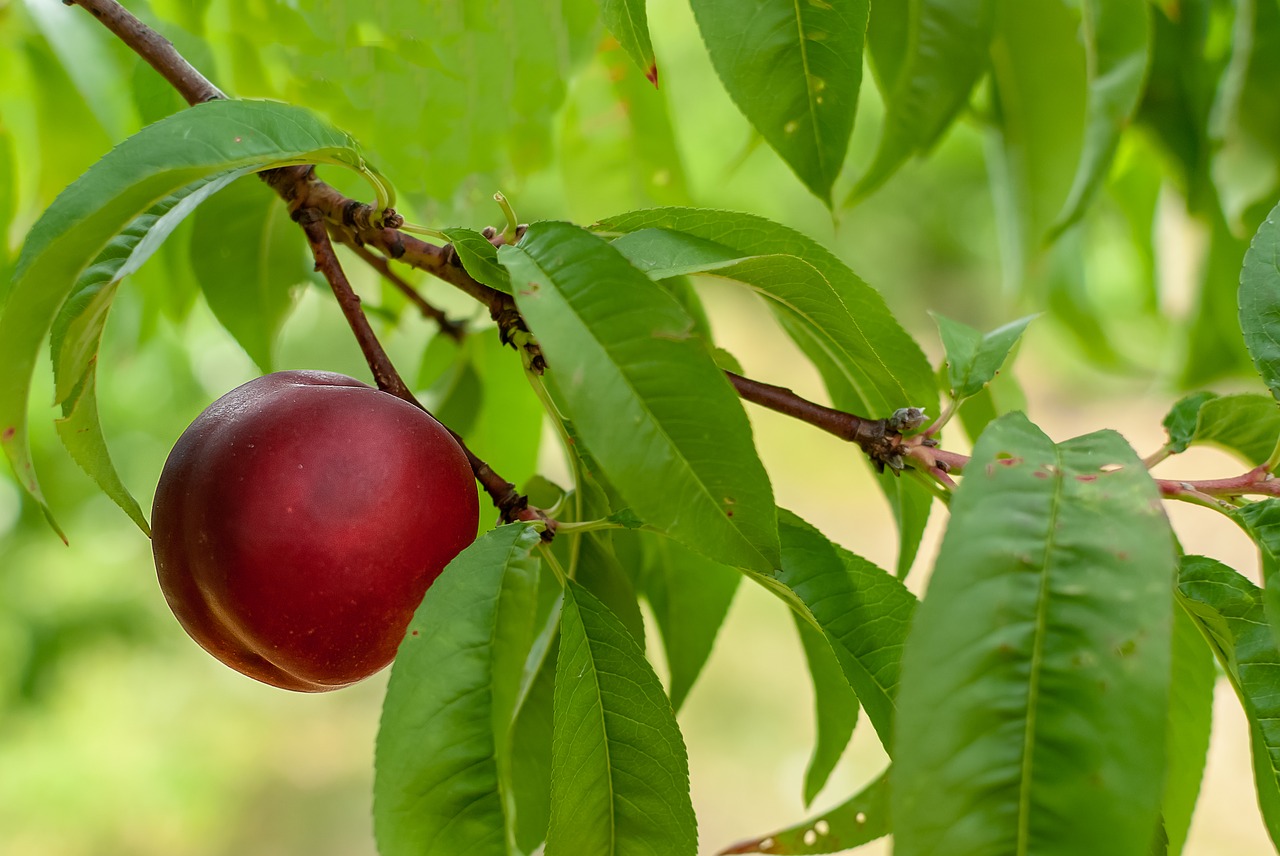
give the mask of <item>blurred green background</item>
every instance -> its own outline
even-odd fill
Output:
[[[412,220],[434,226],[500,223],[492,192],[504,190],[523,219],[561,218],[584,222],[634,207],[684,203],[754,212],[800,229],[832,247],[875,287],[936,361],[940,355],[928,309],[986,329],[1046,305],[1061,267],[1048,258],[1027,289],[1013,289],[1003,272],[984,156],[988,136],[978,120],[960,122],[927,161],[912,163],[870,200],[833,218],[756,136],[723,93],[683,0],[650,0],[650,16],[663,87],[655,93],[599,29],[590,0],[527,4],[535,15],[554,8],[555,20],[521,21],[514,37],[486,13],[516,9],[511,3],[427,3],[414,15],[440,14],[439,43],[366,24],[347,26],[340,2],[319,3],[309,12],[267,0],[158,0],[129,7],[150,18],[217,82],[236,96],[287,98],[320,109],[357,137],[400,191]],[[33,446],[44,489],[71,541],[65,547],[0,469],[0,854],[11,856],[219,856],[223,854],[351,856],[374,853],[369,816],[372,750],[385,674],[342,692],[312,697],[264,687],[221,666],[188,639],[167,610],[155,581],[148,542],[66,457],[53,432],[50,377],[41,374],[33,400]],[[1159,420],[1174,397],[1207,230],[1184,215],[1175,189],[1158,193],[1158,258],[1130,242],[1120,195],[1104,195],[1069,249],[1094,328],[1060,308],[1033,324],[1015,368],[1033,415],[1056,439],[1115,426],[1145,455],[1162,443]],[[181,106],[175,95],[82,11],[51,0],[0,0],[0,264],[11,265],[26,230],[57,192],[125,135]],[[682,713],[704,851],[802,819],[801,785],[813,734],[808,681],[791,620],[773,598],[744,585],[710,663]],[[173,440],[208,402],[261,371],[215,317],[199,288],[188,230],[121,288],[101,351],[98,401],[117,467],[145,508]],[[773,414],[749,410],[779,499],[847,547],[891,568],[895,559],[892,520],[864,465],[846,445]],[[1271,852],[1253,804],[1246,734],[1231,697],[1220,698],[1208,776],[1188,851],[1199,856]],[[724,284],[702,283],[717,337],[753,375],[822,400],[820,381],[752,297]],[[275,368],[324,368],[363,377],[368,373],[330,298],[299,275],[273,358]],[[356,278],[400,366],[422,364],[434,331],[368,276]],[[1251,569],[1254,555],[1243,538],[1196,508],[1173,512],[1185,547]],[[871,729],[861,728],[817,807],[833,805],[878,773],[884,761]],[[874,148],[881,104],[867,84],[846,172],[855,176]],[[1151,145],[1137,135],[1126,139],[1113,183],[1151,181]],[[1207,451],[1165,465],[1186,477],[1233,474],[1239,466]],[[442,284],[423,281],[424,294],[491,336],[480,313]],[[920,591],[941,528],[939,512],[910,584]],[[537,44],[541,26],[564,39],[552,49],[500,54],[504,44]],[[549,439],[540,450],[540,471],[564,481],[563,465]],[[396,54],[438,49],[440,66],[397,64]],[[495,459],[522,441],[495,433],[480,455]]]

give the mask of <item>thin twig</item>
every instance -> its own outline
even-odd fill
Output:
[[[429,302],[409,283],[392,269],[386,258],[370,251],[365,247],[339,235],[339,239],[360,258],[380,274],[411,301],[423,316],[434,320],[444,334],[458,342],[464,340],[466,331],[464,323],[450,319],[445,312]]]

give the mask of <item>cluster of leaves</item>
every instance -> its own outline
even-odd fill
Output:
[[[851,848],[892,831],[899,854],[1004,852],[1179,853],[1185,840],[1203,769],[1216,655],[1251,721],[1258,795],[1272,840],[1280,841],[1280,749],[1272,669],[1280,658],[1280,500],[1222,506],[1261,547],[1265,588],[1211,559],[1180,555],[1147,469],[1120,437],[1106,430],[1058,444],[992,394],[992,382],[1027,325],[1023,320],[986,334],[939,317],[947,370],[937,374],[876,292],[827,250],[800,233],[752,215],[671,206],[608,217],[589,228],[552,220],[532,224],[518,244],[499,249],[465,229],[449,230],[471,275],[511,294],[551,366],[532,386],[562,438],[574,480],[558,506],[564,532],[547,548],[526,523],[488,531],[449,567],[424,600],[392,672],[376,754],[375,827],[383,853],[498,853],[697,852],[685,749],[675,715],[697,677],[742,577],[765,588],[792,609],[816,687],[818,738],[804,786],[807,801],[821,791],[862,710],[894,761],[886,773],[832,812],[738,846],[734,852],[815,853]],[[1028,265],[1047,236],[1066,234],[1105,181],[1126,124],[1138,119],[1176,159],[1189,205],[1229,241],[1277,189],[1239,184],[1228,168],[1267,117],[1243,106],[1258,99],[1275,55],[1264,50],[1280,14],[1267,0],[1237,6],[1237,38],[1217,44],[1227,4],[1040,0],[760,5],[746,27],[735,3],[692,2],[712,61],[743,112],[814,193],[830,204],[854,121],[864,43],[887,107],[879,150],[851,192],[858,199],[936,141],[974,99],[995,133],[1013,257]],[[93,165],[60,195],[30,231],[0,304],[0,442],[25,488],[42,503],[27,445],[27,406],[38,355],[50,330],[62,438],[75,459],[144,529],[147,522],[113,467],[95,409],[98,343],[118,284],[171,244],[190,213],[197,228],[258,236],[249,174],[293,162],[348,167],[387,191],[352,140],[302,108],[252,100],[203,104],[152,123]],[[537,111],[555,109],[561,69],[589,45],[596,14],[573,3],[458,5],[429,46],[403,24],[411,10],[383,3],[349,21],[345,4],[306,12],[227,1],[189,17],[193,32],[207,27],[211,8],[281,36],[277,52],[259,60],[248,36],[230,38],[225,67],[241,92],[275,80],[271,94],[319,107],[382,143],[384,156],[425,163],[433,176],[492,168],[470,159],[538,157]],[[975,443],[924,602],[903,586],[936,494],[921,478],[881,477],[901,530],[897,573],[875,567],[776,504],[744,412],[722,369],[737,363],[716,345],[691,276],[720,278],[757,294],[821,376],[837,408],[877,416],[908,405],[939,411],[939,384]],[[1234,335],[1274,395],[1280,390],[1280,224],[1275,213],[1257,228],[1238,295],[1208,288],[1195,343]],[[1251,464],[1274,464],[1280,423],[1274,397],[1193,395],[1170,412],[1168,454],[1200,442],[1225,445]],[[434,384],[442,415],[478,446],[513,384],[491,364],[516,358],[470,340],[450,356],[427,350],[420,385]],[[406,133],[403,100],[439,78],[467,80],[458,97],[495,99],[433,135]],[[650,77],[657,77],[641,2],[601,2],[604,21]],[[526,73],[493,86],[480,59],[506,46],[522,21],[540,34]],[[671,678],[665,691],[646,657],[639,599],[652,606]],[[269,363],[270,331],[232,321],[233,299],[219,317],[260,362]],[[298,82],[340,53],[352,69],[351,92]],[[1215,243],[1209,267],[1239,270],[1240,256]],[[1150,228],[1155,204],[1135,190],[1135,219]],[[527,148],[473,145],[530,133]],[[103,81],[79,74],[73,85],[102,91]],[[374,98],[387,109],[343,113]]]

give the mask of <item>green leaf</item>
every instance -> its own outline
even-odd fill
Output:
[[[1184,453],[1196,439],[1201,408],[1209,401],[1217,397],[1217,393],[1202,391],[1188,394],[1176,402],[1162,421],[1169,439],[1168,444],[1170,451],[1174,453]]]
[[[1009,323],[986,334],[936,313],[931,313],[938,327],[946,354],[948,380],[952,395],[958,399],[970,398],[987,386],[998,373],[1026,328],[1035,316],[1028,316]]]
[[[585,589],[570,580],[564,602],[555,693],[555,719],[552,751],[551,812],[546,851],[549,856],[576,856],[580,854],[663,854],[692,856],[697,850],[696,822],[689,794],[689,777],[686,750],[669,702],[637,643],[616,618]]]
[[[650,525],[727,564],[766,572],[777,566],[776,524],[770,484],[754,450],[749,423],[730,384],[715,364],[705,342],[692,331],[693,319],[666,293],[633,268],[607,243],[574,225],[550,222],[532,224],[518,246],[501,248],[499,257],[511,273],[518,307],[539,340],[577,433],[623,499]]]
[[[776,579],[800,601],[799,614],[823,633],[830,642],[846,678],[886,747],[892,747],[901,652],[916,605],[916,599],[896,578],[866,560],[835,545],[814,528],[790,512],[780,512],[780,526],[783,548],[782,572]]]
[[[829,3],[797,3],[792,0],[753,0],[747,10],[739,0],[692,0],[691,5],[714,67],[729,94],[753,126],[812,192],[830,207],[832,186],[842,166],[853,125],[861,80],[862,50],[868,15],[868,0],[839,0]]]
[[[736,844],[720,852],[724,856],[728,854],[762,853],[783,856],[806,854],[823,854],[855,848],[889,834],[891,830],[889,814],[890,770],[874,780],[849,800],[825,813],[797,825]]]
[[[1255,234],[1248,250],[1245,254],[1238,295],[1239,307],[1239,318],[1246,346],[1256,368],[1274,397],[1280,400],[1280,205],[1276,205]]]
[[[1162,815],[1168,854],[1176,856],[1183,850],[1201,785],[1209,746],[1214,692],[1217,674],[1212,651],[1199,631],[1197,624],[1183,607],[1174,610],[1172,648],[1172,675],[1166,746],[1166,773]]]
[[[274,103],[223,101],[205,103],[151,125],[116,147],[73,183],[51,205],[29,233],[0,316],[0,364],[7,366],[0,378],[0,442],[20,482],[47,514],[51,514],[39,489],[29,451],[26,413],[37,352],[59,309],[85,269],[118,234],[159,200],[243,171],[259,170],[281,165],[313,162],[342,164],[372,175],[350,138],[326,126],[305,110]]]
[[[1251,355],[1242,327],[1245,323],[1241,313],[1243,288],[1241,266],[1248,250],[1248,242],[1235,234],[1218,208],[1218,201],[1206,191],[1204,205],[1214,207],[1206,213],[1210,220],[1209,249],[1201,269],[1198,284],[1199,293],[1193,310],[1190,330],[1186,337],[1185,357],[1179,383],[1185,387],[1202,386],[1220,378],[1248,373]]]
[[[760,283],[749,283],[763,293],[780,318],[797,322],[785,327],[803,349],[816,348],[829,353],[841,376],[838,386],[828,381],[828,389],[837,407],[867,415],[888,415],[892,410],[909,405],[936,411],[938,398],[932,370],[920,347],[889,311],[881,294],[858,277],[847,265],[815,241],[791,229],[754,215],[686,208],[668,208],[626,213],[602,220],[594,228],[601,232],[626,234],[648,230],[645,235],[627,239],[623,252],[641,269],[663,277],[682,272],[701,271],[729,277],[725,270],[735,264],[753,263],[735,274],[756,277]],[[787,304],[793,296],[803,296],[803,305],[793,308]],[[786,281],[793,272],[805,278],[799,285]],[[793,256],[804,264],[776,261],[780,256]],[[773,261],[756,261],[764,255]],[[805,332],[794,332],[798,324]]]
[[[991,64],[996,130],[987,150],[997,216],[1003,264],[1009,284],[1018,285],[1042,248],[1046,234],[1057,219],[1070,192],[1079,161],[1086,118],[1086,62],[1078,33],[1080,16],[1061,0],[1021,0],[1015,3],[998,3],[995,34],[991,44]]]
[[[1077,221],[1106,179],[1123,130],[1131,121],[1141,97],[1151,51],[1151,26],[1148,0],[1084,0],[1081,5],[1088,85],[1088,96],[1083,148],[1068,198],[1051,231],[1057,235]]]
[[[875,158],[850,194],[849,203],[866,196],[882,184],[911,156],[925,151],[933,145],[967,103],[970,93],[987,68],[987,49],[993,34],[997,2],[990,0],[907,0],[894,5],[904,7],[885,12],[885,27],[880,26],[880,8],[873,9],[869,46],[878,69],[880,86],[886,105],[884,125]]]
[[[190,245],[190,263],[212,312],[265,374],[274,370],[274,341],[293,303],[293,288],[307,280],[313,268],[308,262],[305,238],[292,222],[278,197],[254,178],[243,178],[233,183],[198,209],[193,221],[197,237]]]
[[[1248,580],[1216,560],[1198,556],[1187,556],[1182,559],[1177,588],[1179,601],[1197,624],[1235,689],[1249,722],[1255,781],[1263,819],[1273,843],[1280,847],[1280,682],[1280,650],[1267,626],[1262,592]]]
[[[539,563],[530,553],[539,543],[539,534],[523,523],[492,529],[454,559],[428,591],[409,628],[391,671],[375,753],[374,820],[379,852],[385,856],[469,853],[508,856],[513,838],[510,736],[526,657],[533,640]]]
[[[645,627],[643,617],[639,608],[637,592],[631,577],[623,568],[613,550],[609,532],[590,532],[581,536],[577,562],[575,580],[594,595],[628,630],[643,650],[645,643]]]
[[[1192,443],[1214,445],[1232,453],[1254,466],[1260,465],[1268,459],[1280,439],[1280,408],[1275,400],[1267,396],[1255,394],[1238,394],[1210,398],[1201,406]]]
[[[646,0],[597,0],[605,25],[653,85],[658,86],[658,70],[648,28],[646,5]]]
[[[516,827],[515,842],[521,853],[533,853],[546,837],[550,813],[551,763],[555,677],[558,659],[558,644],[550,644],[539,661],[516,715],[509,744],[512,756],[512,792]],[[553,616],[558,619],[558,606]],[[550,641],[558,643],[558,637]]]
[[[929,587],[904,648],[891,807],[898,855],[936,853],[1122,854],[1145,853],[1159,818],[1169,694],[1174,541],[1151,478],[1122,437],[1103,431],[1056,445],[1019,413],[994,421],[980,439],[951,505],[952,515]]]
[[[816,735],[814,748],[806,772],[803,791],[804,802],[807,808],[824,787],[851,738],[857,721],[859,706],[857,698],[845,677],[839,661],[826,636],[798,615],[793,614],[814,688],[815,730]]]
[[[451,242],[466,272],[479,282],[508,294],[512,293],[509,275],[498,261],[497,248],[478,231],[461,227],[454,227],[442,230]]]
[[[1266,616],[1276,642],[1280,644],[1280,499],[1268,498],[1233,510],[1230,515],[1257,545],[1259,549],[1264,582],[1263,601]]]
[[[650,604],[660,635],[670,678],[669,694],[673,710],[679,711],[708,659],[742,578],[737,570],[711,560],[682,546],[679,542],[639,532],[626,534],[615,533],[614,542],[620,551],[630,549],[623,561],[630,562],[641,592]]]

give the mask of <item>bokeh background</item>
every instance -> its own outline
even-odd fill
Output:
[[[41,372],[32,402],[37,471],[71,544],[63,545],[0,469],[0,854],[7,856],[363,856],[374,853],[370,817],[373,747],[385,674],[343,692],[305,697],[259,685],[214,662],[183,634],[158,593],[147,540],[68,459],[52,431],[51,380]],[[393,70],[380,77],[379,32],[350,36],[339,18],[283,39],[312,60],[289,71],[287,48],[252,41],[253,27],[302,21],[285,3],[160,0],[129,6],[154,20],[223,87],[244,96],[291,97],[326,111],[358,136],[404,195],[417,222],[478,227],[501,219],[489,196],[505,190],[523,219],[566,218],[581,222],[642,205],[680,202],[760,213],[827,243],[880,291],[937,364],[941,356],[929,309],[986,329],[1043,307],[1044,291],[1013,289],[1002,269],[979,122],[960,122],[926,161],[913,163],[868,201],[833,217],[755,136],[719,86],[685,2],[650,0],[650,16],[663,82],[655,94],[597,30],[563,77],[553,62],[511,82],[506,64],[484,54],[456,74],[455,104],[477,115],[506,111],[465,135],[425,137],[389,126],[389,109],[412,111],[416,94]],[[1145,456],[1164,442],[1159,420],[1180,393],[1182,341],[1207,243],[1204,227],[1187,218],[1175,188],[1159,193],[1158,256],[1146,259],[1122,237],[1126,224],[1113,193],[1100,200],[1077,245],[1087,305],[1095,310],[1096,330],[1069,313],[1051,311],[1032,324],[1012,369],[1032,417],[1057,440],[1105,427],[1117,429]],[[804,818],[801,787],[813,736],[811,691],[791,620],[775,598],[744,584],[707,668],[681,714],[704,853]],[[2,244],[11,261],[27,228],[56,192],[139,124],[179,108],[179,102],[83,13],[52,0],[0,0],[0,156],[15,168],[0,174],[0,199],[14,214]],[[261,370],[215,318],[190,268],[238,249],[223,245],[211,256],[175,251],[158,255],[119,293],[100,356],[99,397],[107,437],[124,480],[147,507],[167,451],[183,428],[213,399]],[[892,519],[862,460],[847,445],[774,414],[748,408],[778,499],[838,542],[888,568],[896,561]],[[1255,807],[1245,724],[1225,679],[1220,684],[1208,769],[1187,852],[1196,856],[1247,856],[1272,852]],[[728,284],[700,282],[718,340],[754,375],[822,401],[821,382],[753,297]],[[274,366],[368,374],[331,300],[300,275],[274,356]],[[385,342],[431,397],[430,327],[366,277],[357,282],[380,316]],[[1168,509],[1186,549],[1220,558],[1256,578],[1256,557],[1245,538],[1208,511],[1188,506]],[[871,728],[862,726],[814,810],[834,805],[878,774],[886,761]],[[1242,466],[1211,450],[1197,450],[1163,464],[1159,472],[1190,478],[1236,474]],[[868,161],[881,109],[873,87],[865,86],[849,171]],[[487,331],[479,312],[440,283],[421,283],[428,297]],[[921,592],[946,518],[938,508],[909,584]],[[547,431],[538,471],[564,482],[564,465]],[[1141,170],[1150,151],[1140,138],[1126,142],[1118,170]],[[491,430],[487,458],[530,441]],[[345,49],[357,58],[346,69],[325,62]],[[490,132],[503,142],[478,152],[474,142]],[[952,429],[946,445],[964,452],[968,441]],[[1245,377],[1214,389],[1253,388]]]

